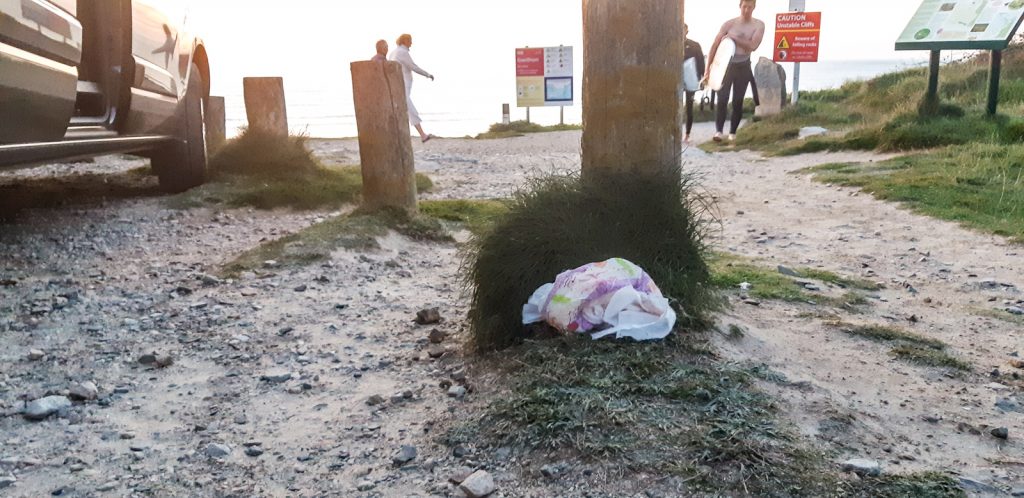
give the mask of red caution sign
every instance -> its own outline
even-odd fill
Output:
[[[777,15],[773,61],[778,62],[817,62],[818,58],[821,20],[821,12],[790,12]]]

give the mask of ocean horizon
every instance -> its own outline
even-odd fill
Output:
[[[458,88],[448,91],[434,91],[428,96],[423,95],[423,83],[417,82],[413,89],[413,97],[424,121],[423,126],[430,133],[445,137],[473,136],[486,131],[491,124],[502,121],[501,109],[503,103],[512,104],[511,120],[526,119],[526,109],[515,107],[513,84],[509,84],[507,99],[496,98],[484,91],[465,92]],[[336,88],[299,87],[290,88],[286,79],[286,100],[289,123],[292,132],[318,138],[341,138],[357,136],[356,125],[349,82],[344,92]],[[864,80],[886,73],[926,65],[923,61],[911,59],[891,60],[862,60],[828,61],[801,64],[800,92],[836,88],[849,81]],[[240,87],[237,92],[224,92],[226,107],[226,123],[229,136],[234,136],[247,123],[242,92]],[[531,121],[545,125],[557,124],[559,120],[559,108],[531,108]],[[564,108],[564,123],[580,123],[582,119],[580,88],[581,75],[577,74],[576,104]],[[792,91],[793,64],[787,62],[784,66],[788,75],[787,90]]]

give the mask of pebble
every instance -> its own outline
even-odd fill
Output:
[[[482,498],[488,496],[497,490],[492,476],[487,471],[479,470],[472,474],[459,485],[459,489],[469,498]]]
[[[45,357],[45,353],[41,350],[37,349],[31,349],[26,357],[31,361],[37,361],[41,360]]]
[[[293,374],[290,372],[276,372],[274,373],[269,373],[261,376],[260,379],[262,381],[272,383],[281,383],[286,382],[292,378]]]
[[[92,381],[87,381],[73,386],[69,390],[69,397],[74,400],[90,401],[95,400],[98,396],[98,388]]]
[[[385,402],[384,396],[376,395],[372,395],[366,400],[366,404],[370,406],[376,406],[381,404]]]
[[[206,448],[205,453],[209,456],[213,458],[222,458],[228,456],[232,451],[230,447],[226,445],[222,444],[214,443],[210,443]]]
[[[853,459],[845,461],[841,465],[841,469],[845,472],[853,472],[862,476],[877,477],[882,474],[882,470],[881,465],[877,461],[865,459]]]
[[[26,406],[23,412],[23,416],[30,420],[42,420],[59,411],[64,408],[68,408],[72,406],[71,400],[63,396],[51,396],[33,401]]]
[[[1010,494],[1013,497],[1024,497],[1024,487],[1019,487],[1021,488],[1016,488],[1011,491]]]
[[[250,457],[259,457],[264,453],[264,449],[260,446],[250,446],[245,449],[245,454]]]
[[[464,398],[467,393],[467,389],[463,386],[451,386],[448,391],[448,396],[453,398],[460,399]]]
[[[361,492],[372,491],[376,486],[374,482],[364,480],[359,483],[356,489]]]
[[[430,308],[428,309],[423,309],[417,312],[415,322],[420,325],[429,325],[439,323],[442,319],[438,308]]]
[[[1024,308],[1019,307],[1015,306],[1011,306],[1006,309],[1007,312],[1011,314],[1021,316],[1019,315],[1024,315]]]
[[[448,480],[451,484],[459,485],[467,479],[474,473],[473,469],[466,467],[461,467],[453,471]]]
[[[990,431],[991,435],[996,438],[1005,440],[1008,439],[1009,434],[1008,432],[1008,428],[1004,427],[998,427],[1000,428],[995,428]]]
[[[417,450],[415,446],[403,445],[398,453],[392,458],[392,462],[397,466],[401,466],[413,460],[417,457]]]
[[[432,329],[428,336],[429,342],[433,344],[440,344],[446,339],[447,335],[446,333],[438,329]]]
[[[118,483],[115,481],[110,481],[103,484],[96,488],[96,491],[100,492],[104,492],[113,490],[118,487]]]
[[[785,275],[793,277],[798,277],[802,276],[794,270],[782,265],[778,265],[777,269],[779,273]]]
[[[17,482],[16,478],[12,476],[2,476],[0,479],[0,489],[4,489],[13,485]]]

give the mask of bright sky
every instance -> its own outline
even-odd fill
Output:
[[[417,78],[413,97],[434,113],[453,99],[481,100],[499,107],[501,102],[514,102],[514,48],[574,45],[578,81],[582,75],[582,0],[517,0],[509,3],[490,0],[292,0],[286,3],[243,0],[194,1],[190,17],[194,31],[205,39],[213,66],[213,93],[223,95],[239,94],[242,76],[284,76],[287,92],[336,88],[351,99],[349,62],[372,57],[376,40],[384,38],[393,46],[396,36],[407,31],[415,37],[412,54],[417,63],[437,76],[437,82]],[[918,0],[807,0],[807,11],[823,11],[822,61],[922,58],[923,54],[894,52],[893,44],[919,4]],[[722,22],[738,14],[738,0],[690,0],[686,5],[686,19],[692,35],[707,51]],[[788,10],[788,0],[761,0],[754,15],[767,23],[768,29],[759,55],[770,55],[776,13]]]

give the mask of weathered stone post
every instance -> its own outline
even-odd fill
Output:
[[[249,77],[243,78],[244,98],[249,128],[284,137],[288,135],[288,127],[283,78],[279,77]]]
[[[224,97],[216,96],[209,96],[205,114],[206,124],[206,139],[208,151],[213,152],[217,150],[226,140],[226,110]]]
[[[584,41],[582,172],[584,178],[604,170],[628,170],[640,173],[651,173],[679,166],[682,149],[681,141],[682,104],[679,97],[684,56],[683,20],[684,16],[684,0],[583,0]]]
[[[755,116],[766,117],[779,114],[784,106],[785,94],[785,80],[780,75],[780,66],[769,59],[761,57],[757,63],[754,72],[760,103],[755,109]]]
[[[403,75],[399,64],[394,62],[359,61],[351,63],[354,102],[358,133],[363,183],[363,207],[372,210],[384,207],[395,207],[411,211],[416,211],[416,189],[414,164]]]

